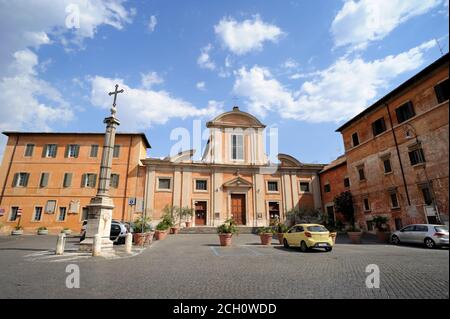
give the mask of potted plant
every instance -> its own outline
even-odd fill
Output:
[[[379,215],[381,216],[377,216],[373,217],[372,222],[375,223],[376,234],[378,241],[382,243],[386,243],[389,241],[390,235],[390,234],[387,223],[389,219],[388,217]]]
[[[337,227],[335,225],[331,224],[327,225],[326,224],[326,229],[327,228],[329,232],[329,235],[332,239],[334,245],[335,244],[337,235]]]
[[[169,223],[170,233],[171,234],[177,234],[180,228],[176,226],[176,220],[180,215],[181,210],[179,207],[175,206],[166,205],[163,209],[163,221],[164,219],[168,225]]]
[[[164,215],[162,220],[157,224],[155,234],[155,239],[158,240],[163,240],[167,235],[168,230],[173,226],[173,221],[170,216],[166,215]]]
[[[153,234],[153,229],[150,223],[151,218],[147,217],[141,216],[134,221],[133,226],[133,240],[135,245],[142,246],[146,244],[150,244],[152,242]]]
[[[37,234],[40,235],[48,235],[48,229],[44,226],[42,226],[37,229]]]
[[[278,241],[279,239],[279,244],[283,244],[284,235],[288,230],[289,229],[288,226],[283,223],[278,223],[276,227],[277,235]]]
[[[233,234],[237,234],[237,228],[233,219],[227,219],[223,224],[217,227],[217,232],[219,236],[221,246],[231,246],[231,241]]]
[[[275,232],[273,228],[269,227],[260,227],[257,232],[259,234],[262,246],[263,245],[271,245],[272,239],[273,236]]]
[[[354,209],[352,195],[350,191],[345,191],[338,195],[334,199],[334,204],[336,212],[342,213],[347,221],[349,221],[350,226],[347,230],[347,233],[352,243],[357,244],[361,243],[362,232],[359,228],[355,226],[355,222]]]
[[[187,206],[183,207],[182,207],[178,210],[179,218],[179,225],[181,228],[181,223],[184,219],[185,222],[185,225],[187,228],[191,226],[191,219],[194,214],[194,209]]]
[[[19,225],[18,225],[13,228],[15,229],[11,231],[11,235],[22,235],[23,233],[23,227]]]
[[[67,235],[70,235],[72,231],[71,230],[70,228],[66,227],[65,228],[64,227],[62,231],[61,229],[61,233],[63,233]]]

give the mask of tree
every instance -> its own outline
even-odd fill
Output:
[[[334,197],[334,203],[335,211],[342,213],[347,221],[351,223],[352,226],[354,226],[355,222],[354,208],[353,203],[352,195],[350,191],[346,191]]]
[[[287,212],[286,215],[290,221],[290,224],[305,223],[319,223],[322,219],[322,215],[320,211],[313,208],[307,207],[301,207],[299,208],[294,208]]]

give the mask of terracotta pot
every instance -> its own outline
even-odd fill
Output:
[[[186,227],[187,228],[191,227],[191,222],[190,221],[186,221],[185,223]]]
[[[161,240],[165,239],[167,235],[167,231],[165,229],[164,231],[160,230],[156,230],[155,233],[155,239],[157,240]]]
[[[260,233],[261,244],[264,245],[271,245],[273,234],[269,233],[262,233],[261,235]]]
[[[136,246],[143,246],[145,243],[147,234],[145,233],[133,233],[133,237],[134,243]]]
[[[330,237],[332,238],[333,244],[334,245],[336,241],[337,233],[338,232],[330,232]]]
[[[48,230],[46,229],[44,230],[38,230],[37,233],[39,235],[48,235]]]
[[[390,234],[389,232],[383,231],[377,231],[376,234],[377,238],[380,243],[385,243],[389,242]]]
[[[179,228],[177,227],[171,227],[170,230],[170,234],[178,234],[179,230]]]
[[[149,232],[147,233],[146,234],[145,239],[145,243],[146,245],[150,245],[151,244],[153,240],[154,232]]]
[[[219,234],[220,241],[220,245],[223,246],[231,246],[232,240],[232,234],[230,233],[226,233],[224,234]]]
[[[11,235],[22,235],[23,234],[23,230],[12,230],[11,233]]]
[[[362,232],[347,232],[348,235],[350,239],[353,244],[361,244],[361,242]]]
[[[279,241],[280,246],[281,245],[283,244],[284,234],[285,233],[277,233],[277,237]]]

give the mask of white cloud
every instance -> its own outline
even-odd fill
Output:
[[[197,64],[202,68],[208,69],[210,70],[214,70],[216,67],[215,63],[212,61],[211,61],[209,53],[211,50],[213,45],[209,44],[208,45],[204,47],[201,49],[201,53],[197,60]]]
[[[382,39],[386,36],[399,25],[413,17],[426,13],[433,8],[440,4],[443,0],[379,0],[375,1],[371,0],[362,0],[357,2],[352,0],[347,0],[332,22],[331,30],[334,40],[336,46],[352,46],[352,49],[364,49],[370,42]]]
[[[256,50],[261,50],[265,41],[275,42],[284,34],[282,30],[275,25],[269,24],[262,21],[259,15],[255,15],[252,19],[249,19],[239,22],[230,17],[225,17],[220,20],[218,24],[214,26],[215,33],[219,36],[224,46],[237,55],[241,55]]]
[[[298,67],[299,66],[298,62],[291,58],[290,58],[286,60],[282,65],[283,68],[290,69],[294,69]]]
[[[147,25],[150,32],[153,32],[154,31],[157,24],[157,20],[156,16],[152,15],[153,16],[150,16],[149,20],[148,25]]]
[[[144,129],[156,124],[163,124],[173,118],[203,117],[204,116],[211,117],[222,112],[223,106],[221,102],[210,100],[205,108],[198,108],[186,101],[175,97],[163,90],[151,90],[136,88],[132,88],[125,84],[122,79],[115,79],[98,76],[90,78],[91,84],[91,95],[90,100],[92,105],[105,109],[109,109],[111,105],[111,98],[107,94],[117,82],[120,87],[124,89],[124,93],[119,95],[117,105],[117,117],[122,120],[124,129]]]
[[[251,112],[264,116],[269,112],[278,112],[281,117],[312,122],[332,121],[337,122],[348,119],[361,111],[377,98],[383,89],[387,89],[391,81],[401,74],[414,70],[423,65],[424,61],[423,56],[425,51],[435,46],[435,41],[430,41],[397,55],[390,55],[378,60],[368,61],[358,58],[351,60],[344,58],[340,58],[332,65],[326,69],[315,73],[310,81],[304,82],[300,89],[296,91],[287,88],[274,78],[269,70],[263,67],[255,66],[248,70],[244,67],[235,73],[236,79],[234,84],[233,93],[246,97]]]
[[[164,81],[164,79],[160,77],[157,73],[157,72],[152,71],[145,74],[143,73],[141,73],[141,84],[143,88],[149,89],[153,86],[157,84],[162,84]]]
[[[202,91],[204,91],[206,88],[206,83],[203,81],[196,83],[196,88]]]

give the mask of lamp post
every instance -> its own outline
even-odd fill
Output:
[[[436,197],[431,182],[428,177],[425,166],[423,166],[424,173],[426,180],[427,187],[430,192],[432,205],[435,212],[437,221],[441,223],[440,215],[439,214],[438,209],[435,202]],[[405,134],[406,134],[406,139],[415,139],[416,142],[419,147],[420,145],[420,141],[417,135],[415,128],[409,123],[408,123],[403,124],[407,127]],[[426,217],[426,221],[428,222],[428,216],[426,212],[425,213]]]

